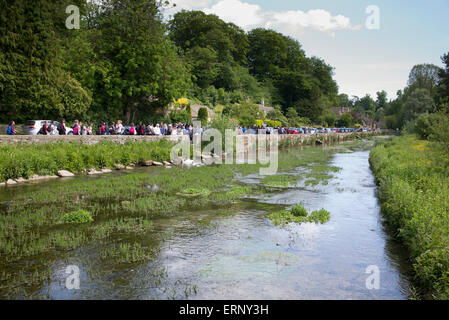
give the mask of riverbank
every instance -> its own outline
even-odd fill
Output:
[[[172,147],[178,141],[178,137],[170,138],[157,137],[113,136],[109,137],[99,136],[57,136],[53,137],[43,136],[5,136],[0,139],[0,184],[14,184],[34,180],[39,180],[56,177],[61,170],[67,171],[74,174],[91,173],[99,174],[110,170],[130,168],[137,166],[148,166],[154,164],[160,165],[163,163],[168,164]],[[320,144],[328,145],[345,141],[377,135],[377,132],[369,133],[334,134],[320,135],[279,135],[279,147],[284,148]]]
[[[449,299],[449,171],[437,161],[441,156],[436,148],[429,142],[420,140],[411,136],[394,138],[390,141],[380,143],[371,151],[370,162],[378,184],[379,196],[382,206],[383,213],[389,222],[397,232],[397,235],[409,249],[414,263],[414,270],[416,277],[426,292],[430,292],[430,298],[439,299]]]

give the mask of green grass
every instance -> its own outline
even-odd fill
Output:
[[[111,168],[116,164],[129,165],[142,163],[148,160],[160,161],[169,160],[171,150],[173,143],[167,140],[161,140],[153,142],[133,142],[129,141],[124,144],[119,144],[108,141],[103,141],[94,145],[89,145],[78,142],[69,143],[67,142],[60,142],[41,144],[0,145],[0,182],[10,179],[29,178],[34,175],[54,175],[60,170],[67,170],[75,173],[79,173],[92,168]]]
[[[310,213],[306,210],[302,204],[297,204],[289,210],[285,210],[273,212],[268,214],[268,217],[272,223],[276,226],[284,226],[290,223],[295,223],[300,224],[307,223],[324,224],[330,220],[330,213],[323,209]]]
[[[432,143],[419,140],[411,135],[404,137],[397,137],[390,141],[379,143],[371,152],[370,160],[379,188],[379,194],[383,213],[389,222],[397,232],[397,235],[409,249],[414,262],[414,272],[424,291],[430,292],[432,298],[449,300],[449,171],[441,160],[442,156],[441,150]]]

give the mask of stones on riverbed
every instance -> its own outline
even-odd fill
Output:
[[[163,166],[164,164],[160,162],[153,161],[153,166]]]
[[[96,175],[104,173],[101,171],[99,171],[95,169],[91,169],[88,171],[88,175]]]
[[[0,182],[0,187],[4,186],[7,184],[4,182]]]
[[[163,161],[163,164],[166,166],[170,166],[171,164],[171,163],[167,161]]]
[[[7,185],[11,185],[16,184],[18,183],[16,181],[12,179],[8,179],[6,182]]]
[[[108,173],[112,173],[112,170],[107,168],[105,168],[101,170],[103,172],[101,173],[106,173],[107,174]]]
[[[116,170],[124,170],[125,168],[125,166],[120,164],[115,164],[114,167]]]
[[[15,180],[17,183],[22,183],[27,181],[27,179],[25,179],[22,177],[19,178]]]
[[[128,170],[133,170],[134,168],[134,166],[128,165],[130,166],[126,166],[125,169]]]
[[[66,170],[61,170],[57,172],[57,175],[60,177],[72,177],[75,175],[71,172]]]
[[[188,160],[183,160],[182,164],[187,166],[191,166],[194,165],[194,161],[190,159],[186,159]]]
[[[147,160],[149,161],[142,162],[144,163],[141,165],[146,166],[148,167],[153,165],[153,161],[152,160]]]

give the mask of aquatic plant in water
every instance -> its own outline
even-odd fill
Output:
[[[64,215],[63,220],[65,223],[76,224],[87,223],[92,222],[94,221],[92,215],[88,211],[80,209],[80,210],[69,213]]]
[[[291,223],[298,223],[296,224],[309,223],[324,224],[330,220],[330,213],[324,209],[318,210],[313,212],[309,214],[302,204],[297,204],[289,210],[285,210],[274,212],[269,214],[268,217],[272,223],[276,226],[282,226]]]

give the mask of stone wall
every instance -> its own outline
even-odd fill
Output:
[[[162,139],[167,139],[176,142],[180,141],[181,136],[100,136],[96,135],[92,136],[44,136],[40,135],[36,136],[15,135],[15,136],[0,135],[0,144],[41,144],[59,142],[80,142],[91,145],[99,143],[101,141],[110,141],[122,144],[128,141],[158,141]],[[355,133],[338,133],[336,134],[329,134],[307,135],[303,134],[299,135],[279,135],[279,142],[286,139],[296,141],[301,140],[300,144],[310,144],[311,141],[315,142],[317,140],[325,144],[328,142],[343,141]],[[365,136],[370,133],[358,133],[359,136]]]

